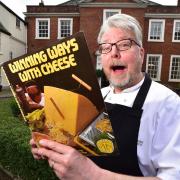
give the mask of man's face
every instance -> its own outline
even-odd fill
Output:
[[[139,80],[139,78],[141,74],[141,69],[143,61],[144,55],[144,49],[140,47],[134,43],[133,42],[131,48],[125,51],[120,51],[115,47],[117,46],[112,46],[112,50],[109,53],[105,54],[101,54],[101,61],[104,72],[111,85],[113,85],[116,89],[116,87],[122,89],[130,87],[136,84]],[[135,40],[134,34],[131,32],[127,30],[123,30],[116,28],[111,28],[103,34],[101,41],[101,43],[114,43],[120,40],[125,39],[131,39]]]

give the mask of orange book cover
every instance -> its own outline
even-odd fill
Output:
[[[11,60],[3,64],[3,67],[13,93],[20,108],[25,121],[32,132],[32,134],[38,145],[38,141],[43,138],[48,138],[67,145],[73,146],[85,154],[90,155],[112,155],[118,152],[110,121],[106,112],[104,103],[96,75],[88,48],[83,32],[81,32],[53,43],[48,47],[36,51]]]

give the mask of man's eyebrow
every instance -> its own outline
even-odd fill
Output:
[[[125,37],[118,38],[116,41],[116,42],[119,41],[129,39],[134,39],[134,37],[129,37],[125,36]],[[98,44],[107,43],[116,43],[114,42],[109,42],[109,40],[106,40],[106,39],[102,41]]]

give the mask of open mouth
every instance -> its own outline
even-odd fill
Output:
[[[120,71],[121,69],[121,71],[125,69],[127,67],[124,66],[119,65],[115,66],[111,66],[111,69],[114,71]]]

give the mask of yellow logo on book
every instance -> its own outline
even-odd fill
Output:
[[[100,152],[105,153],[113,153],[114,149],[114,146],[112,141],[108,139],[101,139],[96,142],[97,148],[98,148]]]

